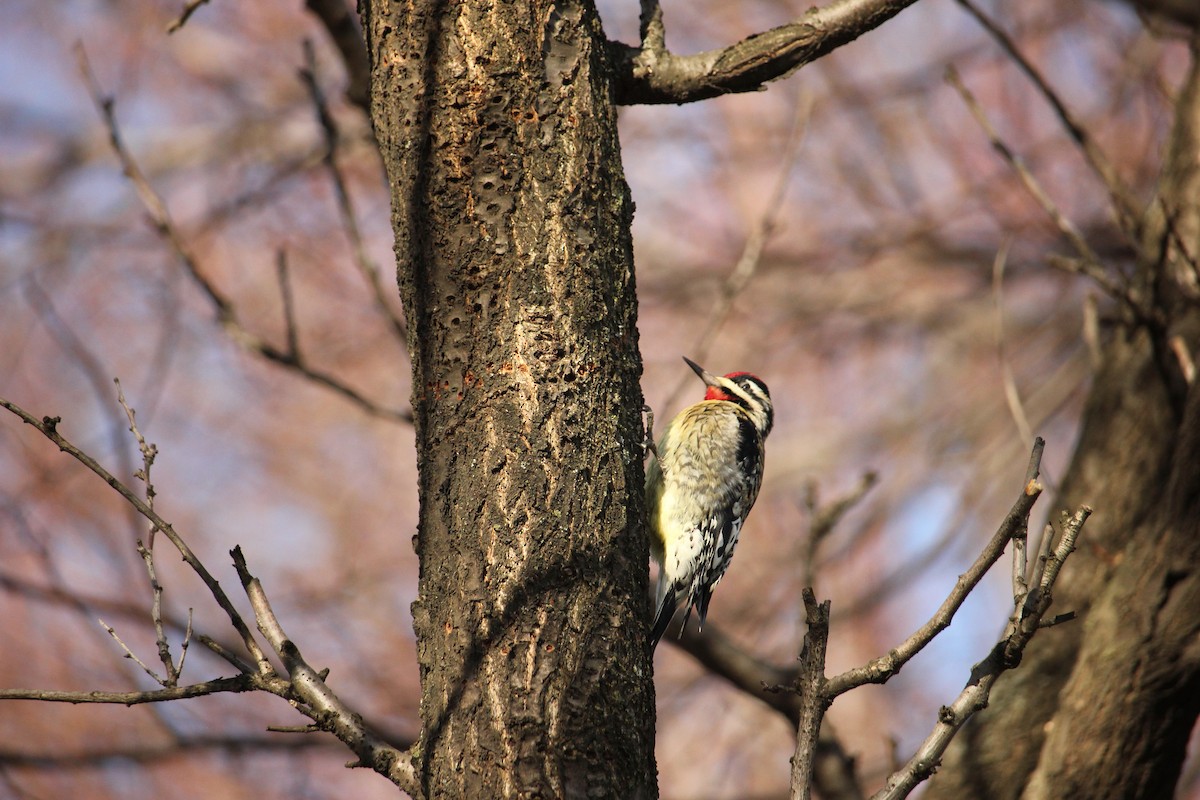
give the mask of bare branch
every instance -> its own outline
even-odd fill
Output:
[[[1050,265],[1090,278],[1113,298],[1125,304],[1138,319],[1153,322],[1157,320],[1157,313],[1138,300],[1128,287],[1114,282],[1106,272],[1099,256],[1091,247],[1076,226],[1067,218],[1032,174],[1024,162],[999,135],[974,95],[963,83],[956,70],[951,66],[946,69],[946,79],[956,90],[988,138],[993,148],[1016,174],[1024,187],[1042,208],[1078,254],[1078,259],[1048,258]]]
[[[115,490],[143,516],[164,533],[180,553],[184,560],[203,581],[228,617],[257,664],[257,672],[264,676],[274,673],[269,661],[241,616],[217,581],[173,528],[127,486],[101,466],[95,459],[83,452],[59,433],[56,427],[62,419],[47,416],[39,420],[19,406],[1,397],[0,406],[5,408],[36,429],[67,454],[96,474]]]
[[[286,251],[282,248],[277,252],[276,267],[276,272],[284,318],[285,328],[285,337],[287,352],[295,354],[299,352],[298,328],[295,317],[294,300],[290,279]]]
[[[699,339],[690,349],[691,356],[704,364],[708,351],[720,328],[729,316],[736,298],[744,291],[757,270],[766,244],[776,227],[793,169],[797,161],[812,106],[812,98],[806,95],[797,99],[795,114],[774,184],[761,213],[745,242],[739,259],[721,286],[720,293],[712,308],[704,318],[707,323]],[[693,377],[690,371],[677,382],[664,404],[668,408],[673,406]]]
[[[300,71],[300,76],[307,88],[324,138],[323,162],[328,172],[335,191],[338,209],[344,230],[353,250],[355,264],[370,288],[377,309],[391,326],[398,342],[406,347],[407,339],[405,323],[388,302],[386,293],[380,278],[380,269],[369,257],[345,179],[336,157],[340,137],[336,121],[330,111],[317,77],[315,53],[311,41],[305,40],[303,45],[306,67]]]
[[[415,768],[410,755],[385,742],[365,726],[361,717],[346,706],[326,684],[325,674],[316,670],[308,664],[293,641],[287,636],[272,609],[259,580],[250,574],[240,548],[235,547],[231,553],[237,571],[255,614],[257,625],[287,669],[294,696],[308,707],[299,709],[311,718],[321,729],[334,734],[357,755],[360,761],[352,766],[368,767],[392,780],[398,786],[416,797],[419,791]]]
[[[794,688],[800,698],[800,710],[796,745],[791,764],[790,797],[794,800],[809,800],[814,776],[814,764],[821,725],[832,698],[825,690],[825,657],[829,634],[830,602],[826,600],[818,605],[812,588],[804,588],[803,595],[808,628],[800,658],[799,676]]]
[[[370,66],[364,36],[358,21],[345,0],[306,0],[305,7],[318,18],[329,34],[333,43],[341,55],[349,80],[346,92],[347,99],[366,113],[370,113]]]
[[[1076,538],[1092,510],[1084,505],[1073,515],[1065,518],[1062,536],[1038,588],[1031,592],[1019,615],[1010,621],[1002,637],[985,659],[974,667],[964,689],[950,705],[941,707],[935,727],[908,762],[889,778],[884,788],[873,796],[871,800],[898,800],[907,796],[920,783],[932,775],[953,737],[973,715],[987,706],[991,689],[1002,673],[1017,666],[1028,643],[1037,631],[1064,620],[1062,615],[1043,625],[1042,618],[1051,603],[1051,591],[1061,565],[1074,549]]]
[[[793,689],[800,673],[796,665],[778,666],[754,656],[741,648],[710,621],[701,636],[694,628],[685,629],[681,638],[664,638],[693,657],[710,673],[724,679],[737,688],[781,714],[796,728],[800,725],[802,704],[800,696]],[[855,774],[855,759],[849,755],[827,722],[820,730],[813,770],[815,785],[822,797],[832,800],[861,800],[863,794]]]
[[[103,94],[82,47],[77,47],[79,67],[107,130],[110,144],[147,212],[154,229],[169,246],[184,268],[185,273],[200,289],[214,310],[216,321],[233,341],[246,350],[279,365],[286,367],[339,394],[373,416],[396,421],[412,422],[411,411],[404,411],[380,405],[331,374],[310,366],[298,351],[282,351],[247,329],[238,316],[235,305],[203,272],[181,236],[163,200],[152,187],[123,141],[115,116],[115,101]]]
[[[26,689],[0,689],[0,700],[30,700],[76,704],[113,704],[129,706],[148,703],[163,702],[222,693],[241,693],[260,689],[253,674],[242,674],[236,676],[221,678],[195,684],[171,687],[148,691],[118,692],[92,691],[84,692]]]
[[[996,315],[995,330],[995,337],[1005,393],[1005,398],[1022,442],[1033,441],[1033,432],[1026,413],[1007,357],[1004,327],[1003,281],[1010,241],[1006,240],[997,252],[993,262],[993,296]]]
[[[968,570],[959,576],[952,590],[932,617],[908,638],[894,649],[860,667],[849,670],[829,680],[827,691],[832,698],[866,683],[884,683],[894,675],[938,634],[948,626],[968,595],[1002,555],[1011,539],[1027,529],[1029,515],[1043,488],[1038,479],[1044,442],[1040,437],[1035,440],[1022,491],[999,528]]]
[[[122,640],[113,627],[107,624],[103,619],[98,619],[99,623],[124,651],[124,658],[132,660],[141,667],[144,672],[156,682],[165,687],[170,685],[167,679],[159,675],[136,655],[128,645]]]
[[[733,45],[688,56],[673,55],[665,49],[660,10],[655,3],[643,3],[642,22],[643,44],[639,47],[612,43],[617,74],[616,101],[624,105],[692,102],[726,94],[761,90],[765,84],[784,77],[880,25],[912,4],[916,0],[835,0],[825,6],[812,9],[795,21],[749,37]]]
[[[970,0],[957,0],[965,8],[1012,59],[1048,103],[1070,136],[1080,148],[1088,165],[1106,187],[1122,228],[1135,241],[1140,237],[1141,215],[1136,197],[1122,179],[1107,156],[1091,136],[1086,127],[1077,120],[1045,78],[1021,51],[1011,37],[981,9]]]
[[[203,5],[207,4],[210,0],[187,0],[179,16],[167,26],[166,31],[169,35],[176,32],[184,26],[195,12]]]
[[[157,526],[151,524],[144,544],[140,539],[137,543],[137,550],[145,565],[153,596],[151,616],[155,630],[158,653],[165,670],[164,676],[160,678],[132,655],[162,686],[169,687],[177,684],[191,630],[191,616],[189,612],[188,632],[185,636],[179,667],[175,665],[163,623],[162,606],[163,587],[158,579],[153,550]],[[151,480],[151,469],[157,454],[156,445],[147,442],[137,425],[135,411],[126,400],[119,379],[114,379],[118,392],[118,401],[125,412],[129,425],[129,429],[136,439],[143,461],[143,467],[134,474],[145,484],[146,503],[150,510],[154,508],[155,489]],[[109,627],[109,631],[116,639],[116,634]]]

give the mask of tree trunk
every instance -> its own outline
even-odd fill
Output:
[[[1194,50],[1192,65],[1179,95],[1157,194],[1141,220],[1140,253],[1130,292],[1148,314],[1126,313],[1105,344],[1084,416],[1078,448],[1063,484],[1058,507],[1073,508],[1085,502],[1096,507],[1078,552],[1068,564],[1055,592],[1056,609],[1080,611],[1080,620],[1034,638],[1020,669],[1000,680],[990,706],[949,750],[945,766],[932,782],[927,798],[1163,798],[1171,796],[1184,760],[1188,736],[1200,711],[1200,390],[1187,364],[1200,352],[1200,274],[1194,254],[1200,254],[1200,71]]]
[[[655,797],[653,676],[646,644],[648,548],[642,529],[641,392],[630,225],[633,209],[622,171],[604,38],[591,2],[502,3],[370,0],[363,11],[372,67],[372,115],[391,187],[400,289],[409,328],[421,508],[415,546],[420,559],[419,597],[413,607],[422,685],[422,734],[414,762],[426,797]]]

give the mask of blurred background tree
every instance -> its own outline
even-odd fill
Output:
[[[1041,514],[1084,500],[1097,506],[1100,532],[1070,599],[1083,606],[1126,560],[1119,538],[1149,512],[1068,469],[1097,370],[1112,364],[1132,311],[1091,279],[1048,264],[1047,253],[1073,253],[1070,240],[997,152],[945,70],[954,73],[1117,282],[1147,273],[1154,241],[1193,271],[1196,236],[1179,208],[1131,231],[1083,150],[1011,55],[961,4],[930,0],[766,91],[678,107],[632,106],[620,118],[625,171],[638,207],[634,223],[645,397],[662,420],[698,396],[679,354],[718,372],[750,368],[769,382],[778,407],[763,493],[711,613],[712,626],[767,663],[790,664],[803,634],[800,590],[809,575],[834,608],[830,673],[886,651],[927,617],[1007,509],[1034,432],[1047,438],[1047,482],[1068,496],[1043,499]],[[141,465],[110,379],[119,376],[147,437],[157,444],[159,507],[211,565],[238,543],[269,587],[276,610],[353,705],[397,742],[416,736],[420,693],[409,606],[416,596],[416,471],[407,406],[409,369],[394,278],[388,192],[370,127],[327,29],[295,3],[207,4],[168,37],[179,3],[9,2],[0,6],[0,393],[40,413],[62,414],[73,438],[127,479]],[[103,617],[135,652],[153,653],[148,584],[134,544],[146,528],[100,483],[12,420],[0,427],[0,687],[147,688],[148,682],[95,620]],[[6,703],[0,727],[0,793],[18,797],[391,797],[395,790],[374,773],[344,769],[345,749],[337,741],[263,732],[265,723],[296,724],[274,701],[249,694],[124,709]],[[1120,176],[1139,214],[1152,203],[1191,54],[1177,23],[1121,4],[1083,1],[984,6],[1053,87]],[[785,718],[668,645],[656,657],[659,780],[664,798],[785,797],[793,734]],[[1007,575],[992,575],[954,625],[894,681],[840,698],[829,717],[871,788],[912,750],[1001,630],[1010,600]],[[666,4],[672,50],[698,52],[797,18],[806,4],[760,0]],[[1120,396],[1161,381],[1161,369],[1126,374],[1092,419],[1141,420],[1159,443],[1151,455],[1120,468],[1165,486],[1170,470],[1165,438],[1181,439],[1170,387],[1118,414]],[[154,227],[114,154],[74,52],[79,44],[114,105],[126,146],[163,200],[205,287]],[[169,617],[181,622],[194,605],[198,630],[223,628],[198,581],[172,557],[158,559]],[[806,563],[812,497],[837,498],[873,469],[879,481]],[[611,0],[599,4],[609,38],[636,41],[638,8]],[[1057,691],[1071,664],[1033,655],[1024,673]],[[1147,607],[1187,610],[1196,564],[1180,557],[1179,592]],[[1184,700],[1167,748],[1185,748],[1196,710]],[[946,796],[966,796],[962,776],[988,773],[971,765],[947,769]],[[1180,663],[1176,698],[1195,688],[1195,664]],[[291,338],[283,296],[290,294],[299,358],[285,364]],[[221,664],[194,646],[189,669],[206,674]],[[1200,798],[1195,767],[1184,767],[1179,794]],[[1198,341],[1187,328],[1174,363],[1186,364]],[[1083,637],[1082,622],[1039,638]],[[1110,436],[1119,452],[1147,453]]]

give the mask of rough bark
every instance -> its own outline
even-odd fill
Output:
[[[421,673],[423,733],[413,759],[426,797],[656,797],[653,751],[653,690],[644,630],[647,623],[647,544],[638,527],[642,487],[640,367],[630,233],[632,206],[621,169],[606,43],[591,2],[468,3],[370,0],[363,13],[372,69],[372,115],[391,186],[399,281],[409,327],[421,511],[415,546],[421,562],[419,597],[413,607]]]
[[[1056,593],[1056,608],[1080,611],[1081,622],[1034,640],[1021,668],[998,685],[990,707],[957,742],[926,796],[930,798],[1163,798],[1171,795],[1183,763],[1188,735],[1200,711],[1200,390],[1187,364],[1200,349],[1200,275],[1193,254],[1200,253],[1200,70],[1193,50],[1193,63],[1179,95],[1157,193],[1140,222],[1140,255],[1130,290],[1147,314],[1129,313],[1110,332],[1085,410],[1080,439],[1057,505],[1070,508],[1087,501],[1096,507],[1082,547],[1065,570]]]

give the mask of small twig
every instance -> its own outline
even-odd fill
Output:
[[[193,608],[189,607],[187,625],[182,639],[180,645],[180,656],[176,671],[177,676],[182,674],[183,669],[193,633]]]
[[[1006,401],[1023,443],[1032,441],[1033,433],[1018,390],[1012,370],[1007,357],[1004,327],[1003,282],[1010,242],[1006,240],[998,251],[993,262],[993,296],[996,315],[995,332],[996,343],[1001,369]]]
[[[1119,285],[1108,276],[1099,257],[1074,225],[1057,206],[1034,177],[1022,159],[1002,140],[978,101],[965,85],[954,68],[950,66],[946,71],[946,80],[957,91],[972,115],[983,130],[993,148],[1016,174],[1022,184],[1044,210],[1058,229],[1071,244],[1079,256],[1078,260],[1065,260],[1048,259],[1051,264],[1088,277],[1115,299],[1127,305],[1139,319],[1154,320],[1154,314],[1144,308],[1127,287]]]
[[[878,482],[878,474],[873,471],[867,471],[861,477],[857,485],[843,496],[824,506],[820,505],[818,488],[815,482],[810,483],[806,490],[805,504],[809,519],[808,534],[805,540],[802,561],[803,576],[802,585],[809,587],[815,586],[815,569],[820,546],[841,520]]]
[[[346,92],[347,99],[366,113],[370,113],[370,87],[371,71],[365,39],[358,18],[344,0],[306,0],[305,7],[320,20],[340,54],[349,80]]]
[[[1072,139],[1076,142],[1084,156],[1085,160],[1107,189],[1122,228],[1129,237],[1135,241],[1139,238],[1141,214],[1135,196],[1124,182],[1110,160],[1088,132],[1086,126],[1077,121],[1065,104],[1043,76],[1002,28],[970,0],[957,0],[966,9],[1010,57],[1048,103]]]
[[[1178,229],[1177,219],[1180,212],[1177,208],[1174,212],[1167,204],[1167,199],[1160,194],[1156,199],[1162,211],[1166,237],[1175,244],[1181,257],[1190,268],[1191,272],[1189,276],[1193,293],[1200,284],[1200,266],[1195,255],[1191,251],[1187,240]]]
[[[1038,550],[1038,558],[1032,566],[1032,571],[1028,577],[1027,585],[1036,586],[1041,584],[1042,576],[1053,549],[1054,535],[1053,528],[1048,522],[1044,527]]]
[[[806,94],[797,99],[795,114],[774,185],[755,225],[745,241],[741,255],[722,285],[720,293],[711,310],[704,317],[707,323],[703,332],[689,352],[703,364],[714,339],[729,315],[737,298],[745,289],[757,270],[766,244],[776,228],[794,166],[797,162],[813,103],[811,96]],[[662,407],[672,408],[691,379],[690,369],[688,375],[681,378],[669,395]]]
[[[833,502],[820,507],[815,503],[816,496],[814,491],[812,505],[809,509],[811,516],[809,537],[818,543],[825,539],[848,512],[862,500],[865,496],[878,482],[878,472],[869,470],[862,475],[854,488]]]
[[[305,66],[299,73],[309,93],[324,140],[323,162],[333,185],[342,224],[353,251],[355,264],[371,291],[376,308],[389,323],[397,340],[402,346],[406,346],[407,336],[405,323],[388,302],[386,293],[380,278],[380,270],[368,254],[345,178],[336,157],[340,137],[336,121],[330,111],[324,94],[317,78],[315,52],[311,41],[306,39],[303,43]]]
[[[147,703],[163,702],[222,693],[240,693],[259,689],[253,674],[241,674],[236,676],[221,678],[195,684],[148,691],[124,692],[108,692],[100,691],[78,692],[25,689],[0,689],[0,700],[29,700],[78,704],[115,704],[128,706]]]
[[[153,596],[151,612],[152,621],[155,629],[158,654],[166,673],[160,681],[164,687],[177,685],[183,661],[182,656],[178,667],[174,664],[163,620],[162,607],[163,587],[158,579],[153,550],[157,526],[151,523],[145,544],[138,540],[137,550],[145,565]],[[126,400],[119,379],[114,379],[118,392],[118,401],[125,413],[129,424],[129,429],[136,439],[144,466],[134,474],[145,486],[146,506],[153,510],[156,493],[151,478],[151,469],[157,455],[156,445],[147,442],[137,424],[135,411]],[[188,635],[190,635],[191,618],[189,613]],[[187,645],[185,636],[184,653]]]
[[[267,726],[266,730],[271,732],[288,733],[319,733],[324,731],[318,725],[313,724],[298,726]]]
[[[1072,621],[1077,618],[1077,612],[1071,611],[1059,614],[1050,619],[1044,619],[1040,621],[1038,627],[1043,629],[1053,627],[1066,622]]]
[[[167,34],[173,34],[185,25],[194,13],[198,10],[200,6],[207,4],[210,0],[189,0],[185,4],[179,17],[169,23],[166,29]]]
[[[269,361],[288,368],[341,395],[373,416],[397,421],[412,422],[412,411],[403,411],[378,404],[331,374],[309,366],[298,352],[287,352],[270,344],[246,328],[237,315],[236,307],[202,271],[197,260],[188,249],[163,200],[152,187],[123,141],[115,116],[115,101],[104,95],[81,46],[76,46],[79,68],[108,133],[110,144],[143,205],[156,232],[167,243],[191,280],[197,285],[214,309],[216,321],[233,341],[247,351],[255,353]]]
[[[1194,383],[1196,376],[1196,365],[1185,339],[1180,335],[1173,335],[1169,341],[1170,349],[1178,364],[1180,372],[1185,383],[1189,386]]]
[[[285,328],[286,353],[298,357],[299,351],[298,331],[295,317],[294,304],[294,299],[290,280],[287,255],[285,250],[281,248],[277,253],[276,264],[276,272],[284,318]]]
[[[229,663],[243,673],[253,674],[257,671],[254,666],[216,640],[205,634],[198,634],[196,638],[203,645],[216,655]]]
[[[117,492],[145,518],[156,526],[172,543],[192,570],[199,576],[228,617],[257,664],[257,672],[264,676],[273,673],[273,669],[261,648],[234,605],[219,584],[186,543],[164,519],[144,502],[127,486],[105,469],[93,458],[82,451],[58,432],[57,427],[62,418],[46,416],[39,420],[19,406],[1,397],[0,406],[8,410],[36,429],[59,448],[98,476]]]
[[[1013,535],[1013,544],[1012,589],[1014,601],[1014,609],[1019,608],[1028,593],[1028,585],[1025,577],[1027,573],[1028,565],[1027,547],[1028,541],[1028,532],[1026,527]]]
[[[973,715],[987,706],[991,690],[1000,674],[1019,665],[1025,648],[1037,631],[1070,618],[1073,614],[1060,615],[1044,625],[1041,619],[1051,603],[1051,591],[1062,563],[1074,549],[1074,541],[1091,511],[1086,506],[1064,521],[1063,536],[1051,559],[1056,566],[1047,569],[1038,588],[1029,593],[1020,616],[1010,620],[1001,638],[986,658],[974,667],[964,688],[951,704],[941,708],[934,728],[905,765],[891,775],[883,788],[873,796],[871,800],[898,800],[907,796],[920,783],[933,774],[951,740]]]
[[[99,623],[117,643],[124,651],[124,658],[130,659],[137,664],[156,682],[165,687],[171,686],[166,679],[159,675],[136,655],[132,650],[120,637],[113,628],[102,619],[98,619]]]

